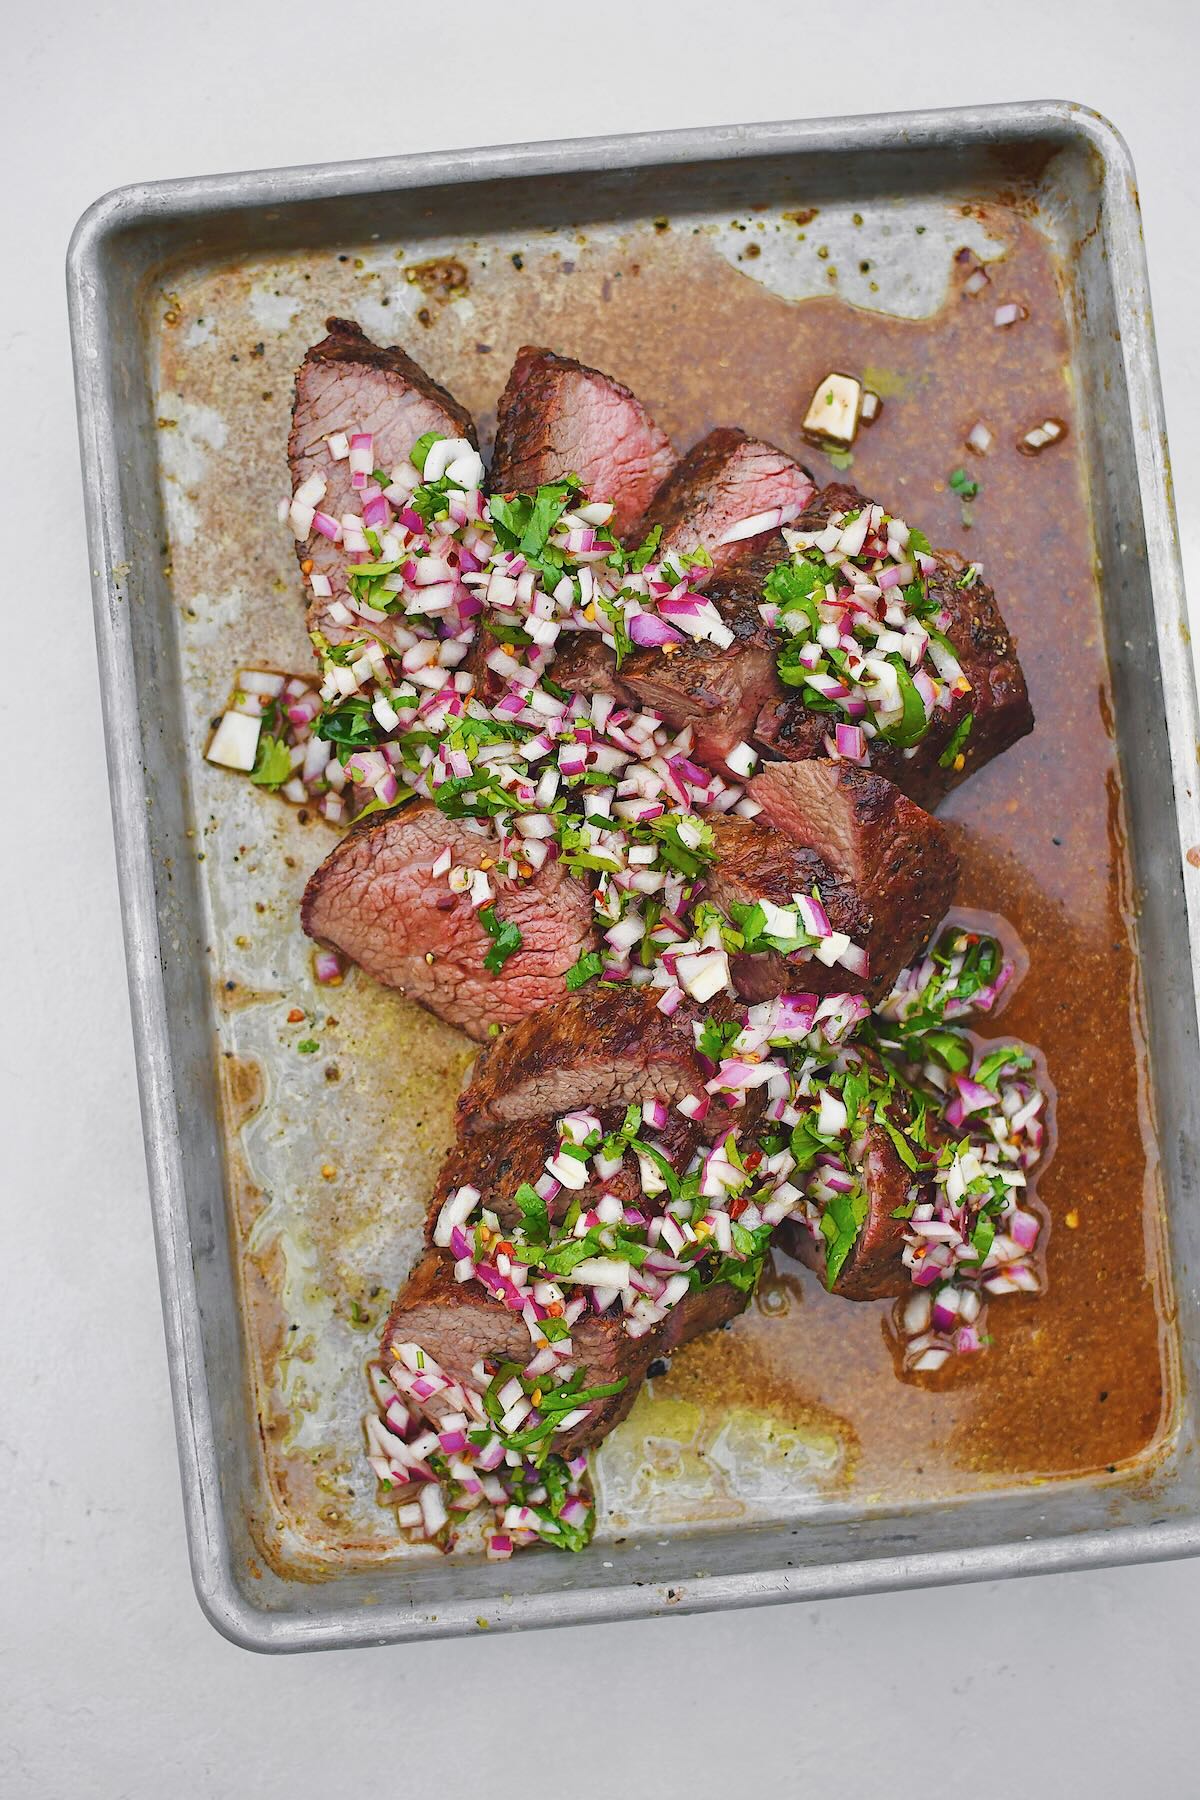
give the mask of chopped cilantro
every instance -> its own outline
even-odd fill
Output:
[[[868,1212],[868,1198],[860,1186],[849,1194],[836,1194],[827,1203],[821,1217],[820,1228],[826,1244],[826,1263],[825,1276],[827,1288],[832,1291],[856,1242]]]
[[[299,1041],[296,1047],[299,1053],[306,1055],[310,1055],[316,1053],[320,1047],[318,1041],[313,1039],[305,1039]]]
[[[900,748],[909,748],[919,743],[928,730],[929,722],[922,699],[916,688],[906,663],[897,651],[886,658],[896,672],[902,707],[902,714],[899,720],[881,731],[880,735]]]
[[[953,491],[965,500],[973,499],[980,490],[980,484],[969,477],[964,469],[960,467],[952,471],[949,477],[949,484]]]
[[[410,452],[409,459],[419,473],[423,474],[428,454],[434,443],[440,440],[445,434],[435,431],[430,431],[423,434],[417,441]]]
[[[574,991],[601,973],[604,966],[604,959],[599,952],[584,952],[566,973],[565,980],[568,990]]]
[[[479,916],[481,922],[494,941],[484,958],[484,968],[497,976],[508,959],[522,944],[522,934],[519,927],[512,920],[502,921],[498,919],[494,905],[489,905],[480,909]]]
[[[951,768],[962,751],[972,730],[974,719],[974,712],[967,712],[958,723],[945,749],[938,760],[940,768]]]
[[[253,783],[271,789],[277,789],[289,779],[292,773],[291,754],[288,746],[283,740],[263,734],[260,738],[251,779]]]
[[[973,1079],[981,1085],[995,1091],[1000,1074],[1007,1068],[1028,1069],[1033,1066],[1031,1057],[1021,1051],[1014,1045],[1007,1045],[994,1051],[983,1059],[974,1072]]]
[[[631,572],[641,572],[652,559],[659,546],[662,535],[662,525],[655,524],[631,557],[629,565]]]
[[[971,1244],[977,1262],[981,1263],[986,1259],[995,1237],[995,1226],[993,1220],[986,1211],[981,1211],[976,1221],[971,1238]]]
[[[524,1233],[529,1240],[544,1243],[549,1242],[550,1228],[547,1204],[529,1183],[521,1183],[513,1196],[514,1202],[521,1212]]]

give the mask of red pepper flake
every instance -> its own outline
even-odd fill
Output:
[[[289,1012],[286,1019],[290,1023],[296,1023],[303,1022],[306,1016],[303,1010],[294,1006]]]
[[[744,1160],[746,1169],[752,1171],[758,1168],[763,1159],[763,1152],[759,1149],[755,1149],[748,1154]]]

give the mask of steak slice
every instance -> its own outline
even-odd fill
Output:
[[[355,322],[334,317],[326,320],[327,336],[308,350],[297,372],[288,453],[293,489],[315,473],[327,482],[321,510],[333,516],[360,511],[347,460],[333,461],[325,441],[329,433],[373,433],[375,465],[388,471],[405,460],[416,441],[429,430],[475,442],[475,429],[468,411],[399,347],[381,347],[371,342]],[[341,547],[317,533],[296,548],[302,562],[311,559],[315,572],[328,576],[336,599],[347,597],[346,562]],[[318,615],[327,602],[318,602],[313,609]]]
[[[727,995],[719,995],[703,1009],[687,999],[669,1017],[657,1009],[661,991],[652,987],[602,986],[578,991],[550,1007],[532,1014],[492,1043],[477,1062],[473,1078],[459,1099],[459,1129],[473,1135],[491,1126],[535,1118],[558,1117],[581,1106],[606,1108],[657,1098],[672,1104],[689,1095],[701,1095],[712,1068],[697,1052],[693,1027],[707,1016],[725,1023],[738,1015]],[[736,1120],[726,1114],[720,1123],[744,1124],[744,1108]]]
[[[925,736],[910,753],[876,738],[870,742],[871,767],[889,778],[915,801],[932,808],[962,780],[1033,730],[1034,718],[1014,641],[997,608],[993,592],[981,579],[965,589],[957,583],[966,566],[954,551],[934,551],[938,569],[928,578],[929,591],[949,615],[944,631],[970,685],[970,693],[955,695],[949,709],[936,712]],[[766,703],[753,730],[757,741],[772,755],[794,761],[823,756],[830,715],[808,708],[801,690],[789,690]],[[818,531],[831,515],[871,504],[852,487],[835,483],[823,490],[797,523],[799,529]],[[965,714],[972,713],[973,725],[961,752],[962,767],[941,767],[939,761]]]
[[[499,404],[490,484],[494,492],[534,492],[541,485],[577,475],[590,499],[614,503],[611,529],[620,538],[634,533],[652,497],[677,460],[672,445],[630,390],[600,371],[547,349],[526,345],[519,350]]]
[[[902,1162],[884,1127],[872,1123],[866,1130],[861,1168],[869,1209],[854,1245],[840,1270],[832,1291],[840,1297],[858,1301],[892,1297],[906,1290],[910,1279],[902,1260],[907,1219],[892,1216],[897,1209],[905,1207],[915,1178]],[[818,1272],[824,1282],[826,1274],[826,1242],[802,1221],[787,1218],[778,1229],[778,1242],[787,1253]]]
[[[431,876],[431,864],[448,848],[457,865],[476,869],[499,852],[492,828],[477,829],[473,821],[449,819],[430,802],[416,800],[397,812],[372,817],[350,831],[311,876],[302,899],[301,918],[307,935],[342,952],[379,982],[407,993],[441,1018],[482,1040],[492,1023],[511,1024],[562,996],[564,973],[593,942],[593,911],[586,890],[553,859],[524,883],[491,873],[497,920],[517,924],[523,940],[495,975],[483,966],[493,941],[467,895],[452,893],[443,879]]]
[[[655,1356],[669,1356],[706,1332],[722,1327],[745,1310],[751,1297],[750,1291],[741,1291],[728,1282],[720,1282],[690,1292],[670,1311],[656,1338],[654,1352]]]
[[[812,894],[815,887],[834,931],[843,933],[867,951],[870,975],[859,977],[841,964],[829,966],[815,957],[792,959],[775,951],[736,955],[731,963],[734,980],[742,1000],[758,1002],[785,992],[864,992],[874,1000],[887,994],[903,962],[888,940],[883,940],[856,884],[835,871],[819,852],[756,819],[714,816],[710,821],[717,859],[706,884],[706,896],[732,920],[732,904],[751,906],[764,899],[778,907],[791,907],[795,893]]]
[[[453,1191],[467,1184],[479,1189],[482,1206],[496,1214],[503,1229],[512,1229],[522,1217],[512,1197],[522,1183],[534,1185],[545,1172],[546,1161],[558,1151],[560,1140],[554,1117],[535,1117],[460,1135],[441,1167],[427,1222],[427,1237],[432,1235],[440,1210]],[[619,1172],[603,1181],[593,1178],[579,1191],[564,1187],[547,1208],[552,1223],[557,1223],[577,1198],[583,1211],[593,1208],[604,1194],[613,1194],[625,1207],[639,1207],[648,1212],[658,1210],[659,1199],[648,1200],[642,1191],[641,1173],[636,1154],[627,1148]],[[701,1138],[696,1126],[672,1108],[662,1130],[645,1130],[641,1135],[661,1151],[677,1172],[684,1172]],[[604,1135],[616,1132],[622,1124],[624,1108],[606,1108],[598,1114]]]
[[[739,742],[750,741],[757,716],[780,689],[776,666],[776,637],[764,624],[759,610],[769,570],[788,555],[778,531],[758,536],[737,561],[719,571],[704,585],[703,596],[712,601],[735,640],[723,650],[707,640],[688,639],[668,655],[660,648],[637,649],[625,659],[619,675],[624,688],[638,707],[657,712],[674,732],[692,726],[694,755],[700,762],[719,767]]]
[[[423,1257],[397,1295],[382,1338],[383,1363],[390,1366],[392,1343],[414,1342],[429,1353],[452,1379],[477,1389],[481,1386],[475,1364],[491,1365],[489,1375],[502,1363],[514,1362],[523,1368],[535,1352],[522,1314],[512,1311],[474,1281],[456,1282],[451,1255],[430,1249]],[[620,1312],[597,1314],[589,1310],[583,1313],[571,1329],[572,1363],[583,1370],[585,1388],[626,1378],[627,1386],[618,1394],[593,1402],[588,1418],[552,1440],[554,1449],[567,1455],[595,1444],[629,1412],[659,1339],[658,1330],[636,1339],[626,1334]]]
[[[816,487],[806,471],[785,452],[735,427],[719,427],[694,446],[657,490],[643,521],[645,529],[662,525],[662,548],[688,551],[702,544],[720,572],[757,548],[761,534],[723,546],[720,541],[726,532],[746,519],[781,508],[788,508],[793,519],[811,500]],[[777,518],[765,531],[777,529]]]
[[[896,974],[922,951],[951,903],[958,879],[958,862],[945,827],[881,775],[839,762],[770,763],[748,783],[748,793],[764,810],[753,823],[771,827],[818,855],[851,890],[868,921],[866,943],[871,962],[866,992],[874,998],[887,990]]]
[[[703,590],[735,637],[725,650],[706,640],[686,639],[668,652],[658,647],[637,648],[627,654],[618,673],[614,653],[595,635],[581,631],[561,640],[553,671],[554,680],[567,689],[587,694],[609,692],[622,704],[657,713],[673,731],[693,728],[692,754],[699,762],[720,768],[737,743],[750,740],[759,712],[782,690],[776,671],[777,638],[760,617],[763,587],[771,568],[789,555],[779,532],[757,537],[751,550],[732,566],[709,579]]]

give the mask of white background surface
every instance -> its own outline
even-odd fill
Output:
[[[1196,322],[1199,9],[1192,0],[1016,0],[811,9],[785,0],[689,0],[689,4],[364,6],[217,0],[198,10],[126,0],[66,0],[8,12],[0,80],[5,277],[0,287],[5,645],[0,916],[5,1004],[0,1035],[0,1796],[304,1798],[333,1790],[508,1797],[567,1784],[579,1794],[890,1796],[966,1791],[982,1797],[1197,1795],[1193,1640],[1200,1617],[1200,1563],[508,1638],[268,1661],[230,1647],[201,1618],[187,1571],[131,1052],[78,482],[61,260],[72,223],[99,191],[137,179],[457,145],[650,127],[1051,96],[1086,101],[1111,117],[1128,138],[1138,167],[1188,575],[1200,597],[1200,368]],[[521,1754],[521,1720],[544,1750]]]

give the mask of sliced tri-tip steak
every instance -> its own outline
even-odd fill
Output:
[[[459,1129],[468,1134],[520,1120],[560,1116],[581,1107],[615,1107],[658,1098],[671,1105],[688,1096],[702,1096],[712,1068],[697,1051],[693,1027],[707,1016],[722,1024],[739,1016],[729,997],[721,993],[703,1007],[687,999],[669,1016],[657,1008],[663,991],[651,986],[603,985],[587,987],[521,1021],[487,1048],[459,1102]],[[704,1128],[745,1123],[746,1108],[730,1114],[713,1108]]]
[[[745,836],[746,850],[739,854],[733,837],[741,821],[731,819],[713,828],[722,832],[709,890],[718,905],[751,895],[756,881],[775,903],[783,883],[770,869],[771,843],[778,868],[804,868],[804,850],[833,872],[834,884],[828,888],[817,877],[830,923],[868,951],[869,973],[865,983],[837,964],[828,971],[815,959],[798,965],[776,955],[737,959],[735,977],[744,996],[761,998],[796,987],[863,991],[874,1001],[889,990],[896,975],[922,951],[951,904],[958,879],[958,862],[945,827],[881,775],[840,762],[770,763],[748,783],[748,794],[762,809]]]
[[[992,589],[977,577],[968,588],[958,584],[968,565],[952,551],[934,551],[938,569],[928,578],[929,592],[945,610],[949,620],[943,628],[971,690],[954,696],[950,708],[937,711],[924,738],[909,752],[875,738],[870,743],[871,765],[922,804],[933,808],[957,784],[1033,730],[1034,718],[1015,644],[997,608]],[[830,714],[810,709],[798,688],[769,700],[759,715],[753,735],[771,756],[799,760],[826,755],[825,738],[830,728]],[[796,524],[798,530],[819,531],[832,514],[858,509],[871,503],[850,486],[836,483],[824,489]],[[970,712],[973,725],[960,754],[944,769],[939,763],[961,721]]]
[[[521,1184],[535,1185],[545,1174],[548,1160],[557,1154],[561,1141],[554,1115],[527,1119],[460,1135],[443,1162],[427,1218],[427,1238],[432,1239],[443,1205],[457,1189],[467,1184],[479,1190],[481,1206],[495,1213],[504,1230],[515,1227],[523,1216],[513,1197]],[[626,1148],[619,1171],[603,1180],[589,1171],[589,1181],[577,1191],[564,1186],[548,1206],[549,1219],[556,1224],[575,1200],[586,1212],[608,1193],[628,1207],[657,1212],[664,1196],[649,1198],[643,1193],[641,1171],[635,1151]],[[672,1107],[662,1128],[641,1127],[639,1137],[659,1150],[680,1176],[685,1172],[701,1137],[698,1128]],[[605,1108],[597,1114],[605,1136],[619,1131],[625,1108]]]
[[[857,1301],[875,1300],[903,1293],[910,1279],[902,1260],[907,1219],[893,1216],[900,1208],[906,1212],[916,1177],[903,1163],[884,1127],[871,1123],[865,1132],[860,1168],[868,1204],[867,1214],[852,1248],[840,1270],[832,1289],[838,1296]],[[782,1249],[826,1278],[826,1242],[803,1222],[789,1219],[778,1228],[777,1237]]]
[[[841,963],[828,965],[816,957],[791,959],[773,951],[735,955],[732,960],[733,979],[743,1001],[758,1002],[786,992],[863,992],[874,1001],[887,993],[904,962],[883,935],[856,884],[834,869],[820,853],[761,820],[714,816],[710,821],[716,858],[706,885],[705,896],[732,920],[734,905],[751,906],[764,900],[780,909],[793,907],[795,895],[817,896],[834,932],[842,933],[868,954],[868,976],[857,975]]]
[[[479,1390],[478,1364],[483,1364],[488,1379],[503,1362],[527,1363],[534,1352],[524,1318],[491,1295],[477,1281],[457,1282],[450,1253],[429,1249],[417,1265],[396,1298],[382,1338],[382,1359],[385,1369],[392,1363],[391,1345],[415,1342],[454,1380]],[[620,1393],[591,1402],[588,1417],[553,1440],[553,1449],[566,1455],[596,1446],[629,1412],[652,1360],[672,1354],[699,1335],[723,1325],[743,1311],[751,1295],[725,1282],[686,1294],[661,1324],[635,1339],[626,1333],[619,1304],[602,1314],[586,1310],[570,1330],[571,1364],[582,1369],[584,1388],[626,1380]]]
[[[719,427],[694,446],[658,489],[643,520],[645,530],[662,525],[662,547],[683,552],[702,545],[720,571],[759,547],[758,539],[797,517],[811,500],[816,486],[802,466],[780,449],[735,427]],[[752,520],[763,520],[758,531],[725,543],[728,533]]]
[[[381,1343],[384,1369],[392,1364],[391,1344],[416,1343],[455,1381],[480,1389],[476,1365],[482,1362],[489,1378],[502,1363],[514,1362],[523,1367],[535,1352],[523,1314],[511,1310],[476,1281],[457,1282],[451,1253],[430,1249],[421,1259],[396,1297]],[[585,1311],[571,1329],[572,1364],[583,1369],[585,1388],[625,1379],[627,1384],[618,1394],[593,1402],[589,1417],[553,1440],[554,1450],[569,1454],[595,1444],[629,1412],[658,1342],[659,1330],[634,1339],[625,1332],[619,1308],[604,1314]]]
[[[733,643],[724,649],[707,640],[686,639],[667,650],[658,647],[636,648],[625,657],[618,674],[614,655],[598,637],[580,631],[561,641],[552,676],[561,686],[584,693],[610,692],[625,705],[658,713],[674,732],[691,726],[695,759],[719,770],[734,747],[751,738],[757,716],[780,690],[776,667],[777,637],[762,621],[763,587],[771,569],[789,554],[778,531],[759,537],[736,563],[708,579],[703,590],[735,637]]]
[[[468,894],[451,892],[444,877],[431,875],[432,864],[448,849],[456,865],[476,871],[498,856],[498,841],[492,829],[473,821],[449,819],[430,802],[415,801],[398,811],[373,817],[351,829],[310,878],[301,904],[302,925],[309,936],[343,953],[380,983],[401,990],[446,1021],[483,1040],[491,1024],[508,1025],[550,1005],[564,993],[564,974],[593,941],[593,910],[586,889],[551,858],[528,880],[516,881],[489,871],[497,921],[517,925],[523,941],[494,975],[483,965],[494,944]]]
[[[333,460],[327,442],[329,434],[372,433],[375,465],[388,472],[405,460],[418,438],[430,431],[476,443],[475,427],[468,411],[398,346],[382,347],[373,343],[355,322],[334,317],[326,320],[327,336],[309,349],[297,372],[288,451],[293,489],[316,473],[327,483],[319,509],[335,518],[361,511],[347,459]],[[328,577],[335,598],[347,596],[346,563],[342,548],[317,532],[296,546],[301,563],[311,559],[313,570]],[[327,602],[318,602],[313,610],[319,615]]]
[[[677,461],[674,448],[630,389],[600,371],[547,349],[528,345],[520,348],[499,404],[490,484],[495,493],[534,492],[539,486],[576,474],[590,500],[613,502],[612,529],[619,538],[634,534],[652,497]]]

